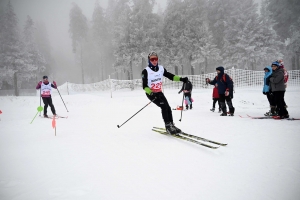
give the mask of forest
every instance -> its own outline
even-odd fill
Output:
[[[125,80],[139,79],[141,71],[148,65],[147,55],[151,51],[156,51],[159,56],[159,64],[164,66],[168,71],[180,75],[194,75],[214,72],[216,67],[221,65],[228,69],[232,68],[254,70],[261,70],[272,62],[278,59],[283,59],[287,70],[299,70],[300,42],[300,0],[262,0],[260,5],[251,0],[168,0],[166,8],[154,12],[155,0],[109,0],[107,8],[103,10],[98,1],[93,1],[94,9],[91,18],[87,18],[76,3],[72,4],[69,11],[69,22],[68,32],[76,65],[74,66],[76,83],[92,83],[106,80],[109,76],[114,79]],[[64,82],[63,77],[66,72],[58,74],[56,67],[60,60],[53,55],[45,23],[33,21],[29,13],[22,28],[10,0],[2,10],[0,17],[0,89],[14,89],[17,97],[19,89],[33,88],[44,74],[55,77],[61,82]]]

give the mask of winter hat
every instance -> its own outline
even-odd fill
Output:
[[[48,79],[48,76],[45,75],[44,77],[43,75],[43,79]]]
[[[150,57],[152,56],[154,56],[158,57],[157,53],[153,51],[149,53],[148,56],[148,65],[153,71],[157,72],[159,68],[158,67],[158,61],[157,64],[155,67],[150,61]]]
[[[274,65],[278,67],[279,67],[279,63],[276,61],[274,62],[272,62],[271,66]]]
[[[155,56],[158,57],[158,54],[154,51],[153,51],[149,53],[148,56],[148,60],[149,60],[151,56]]]

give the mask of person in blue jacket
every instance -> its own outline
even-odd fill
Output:
[[[265,113],[265,116],[272,116],[276,115],[275,108],[277,107],[274,105],[274,101],[272,91],[270,89],[270,78],[272,74],[272,70],[271,66],[268,66],[264,68],[265,74],[264,79],[263,94],[266,95],[269,102],[270,107],[270,111]]]
[[[231,78],[225,73],[224,72],[224,67],[220,66],[216,68],[217,74],[217,76],[212,81],[208,78],[206,78],[206,82],[212,85],[218,84],[219,101],[220,101],[221,108],[223,113],[219,116],[227,116],[227,110],[225,102],[225,99],[227,103],[229,108],[229,116],[234,116],[234,114],[235,108],[233,107],[232,100],[231,100],[233,97],[233,82]]]

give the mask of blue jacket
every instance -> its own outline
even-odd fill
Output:
[[[270,81],[269,79],[272,73],[272,68],[269,66],[265,67],[270,71],[266,72],[265,73],[264,80],[263,93],[265,93],[269,92],[270,86],[269,88]]]
[[[225,75],[225,79],[226,81],[223,80],[224,70],[225,69],[221,66],[219,67],[215,68],[221,72],[208,84],[215,85],[217,82],[218,86],[218,93],[221,94],[225,94],[225,92],[228,88],[231,97],[233,98],[233,83],[230,77],[226,74]]]

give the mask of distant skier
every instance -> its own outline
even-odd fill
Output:
[[[189,108],[192,109],[192,104],[193,100],[191,96],[192,94],[193,85],[192,84],[190,81],[186,81],[188,82],[184,84],[183,85],[181,89],[178,93],[179,95],[183,90],[184,94],[185,100],[186,109],[188,110]]]
[[[217,74],[217,76],[212,81],[208,78],[206,78],[206,82],[212,85],[218,84],[219,101],[220,101],[221,108],[223,113],[219,116],[227,116],[227,110],[225,102],[225,99],[227,103],[229,108],[229,116],[234,116],[234,114],[235,108],[233,107],[231,99],[233,98],[233,82],[229,76],[225,73],[224,72],[224,68],[221,66],[220,66],[216,68]]]
[[[163,76],[164,76],[173,81],[181,81],[187,84],[188,78],[186,77],[182,78],[169,72],[162,66],[158,64],[158,56],[156,52],[151,52],[148,56],[148,65],[142,72],[142,86],[148,98],[159,107],[161,108],[162,115],[165,125],[167,133],[174,135],[182,131],[174,125],[173,121],[172,110],[166,98],[162,92],[162,86]]]
[[[212,97],[213,103],[212,109],[209,109],[213,112],[215,111],[215,107],[217,101],[218,102],[219,112],[220,114],[222,110],[221,107],[219,99],[218,87],[217,83],[216,83],[213,89]]]
[[[284,71],[283,69],[279,67],[279,63],[276,61],[271,64],[273,72],[270,78],[270,84],[271,90],[274,96],[274,105],[275,103],[278,109],[278,116],[275,116],[282,119],[285,118],[289,118],[289,115],[287,110],[285,106],[284,97],[285,91],[286,89],[284,81]]]
[[[55,108],[52,102],[51,92],[52,88],[58,89],[55,81],[53,81],[53,84],[48,81],[48,77],[47,76],[43,76],[43,81],[40,81],[36,87],[36,89],[41,89],[41,96],[43,100],[44,106],[44,117],[48,118],[47,112],[48,104],[51,108],[52,113],[55,117],[56,113]]]

